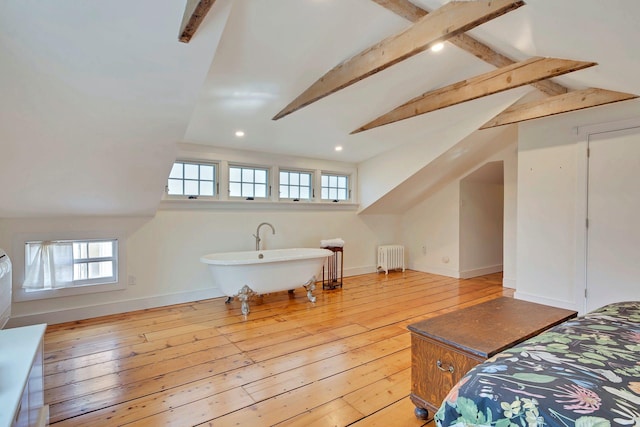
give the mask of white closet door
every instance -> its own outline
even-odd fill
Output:
[[[586,309],[590,311],[609,303],[628,300],[640,300],[640,128],[634,128],[591,135],[589,139],[588,209],[587,260],[586,282],[587,294]]]

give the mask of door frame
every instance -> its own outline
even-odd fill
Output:
[[[640,117],[624,120],[575,127],[578,140],[576,147],[576,155],[577,159],[576,200],[575,234],[576,239],[575,274],[575,292],[574,297],[578,308],[581,314],[586,312],[587,302],[586,296],[587,282],[587,268],[588,234],[587,226],[588,204],[588,186],[589,170],[588,149],[591,136],[610,132],[640,128]]]

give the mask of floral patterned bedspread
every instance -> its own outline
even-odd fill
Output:
[[[472,369],[449,393],[435,417],[438,426],[493,426],[497,427],[536,426],[579,427],[640,426],[640,302],[623,302],[609,305],[573,320],[565,322],[497,355]]]

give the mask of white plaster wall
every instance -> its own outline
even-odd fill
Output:
[[[261,234],[265,248],[318,247],[321,239],[341,237],[345,240],[344,259],[345,275],[363,274],[375,271],[377,245],[395,242],[399,228],[396,216],[358,216],[355,211],[316,211],[234,210],[216,211],[160,210],[155,217],[127,218],[9,219],[2,220],[0,231],[0,245],[11,254],[23,250],[23,246],[13,243],[23,234],[35,235],[54,232],[63,237],[69,233],[96,231],[106,235],[112,232],[121,232],[127,237],[119,243],[126,246],[126,274],[119,278],[128,286],[123,290],[14,303],[12,307],[11,327],[41,321],[53,323],[199,299],[222,296],[212,285],[206,266],[198,261],[201,256],[210,252],[254,250],[255,241],[252,236],[260,222],[266,221],[272,223],[276,229],[276,235],[270,235],[264,227]],[[14,275],[14,282],[19,281],[23,273],[19,272]],[[131,276],[135,277],[135,285],[128,284]]]
[[[402,218],[403,229],[402,233],[403,243],[409,254],[409,268],[420,271],[433,273],[458,278],[459,264],[459,182],[454,181],[404,214]]]
[[[403,243],[408,251],[409,267],[416,270],[454,277],[461,277],[460,254],[461,250],[460,235],[460,180],[487,162],[502,161],[504,166],[504,207],[503,222],[504,228],[502,236],[503,254],[502,265],[505,277],[515,278],[504,285],[515,287],[516,257],[515,253],[516,239],[516,173],[517,165],[516,140],[509,146],[463,174],[435,193],[403,214],[401,218]],[[501,245],[497,242],[493,245],[497,248]]]
[[[504,197],[503,185],[494,183],[471,181],[464,179],[460,182],[460,276],[466,278],[503,271],[503,231]]]
[[[174,291],[178,289],[207,289],[213,286],[206,266],[198,261],[201,256],[209,253],[232,251],[255,250],[255,240],[252,235],[260,222],[270,222],[277,232],[273,236],[269,228],[261,228],[262,248],[271,249],[294,247],[319,247],[321,239],[340,237],[345,240],[344,257],[345,276],[375,271],[375,250],[377,245],[393,241],[397,226],[395,217],[360,218],[354,211],[340,212],[314,211],[162,211],[158,212],[155,218],[146,224],[131,237],[128,248],[129,274],[135,276],[139,284],[146,285],[161,293]]]
[[[504,150],[503,155],[504,179],[504,205],[503,228],[503,286],[511,288],[516,288],[517,269],[517,259],[516,255],[517,245],[517,186],[518,188],[517,175],[517,143],[513,144]]]
[[[518,153],[517,228],[517,286],[516,297],[577,310],[582,310],[581,290],[585,288],[576,267],[583,263],[584,249],[578,242],[582,237],[585,219],[576,215],[584,201],[583,187],[586,177],[578,166],[585,153],[579,150],[580,138],[577,134],[576,127],[629,119],[640,115],[640,102],[635,100],[524,123],[520,125]]]

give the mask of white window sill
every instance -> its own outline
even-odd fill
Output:
[[[309,202],[301,201],[297,202],[291,201],[253,200],[229,200],[195,199],[165,199],[160,202],[159,210],[231,210],[244,209],[249,210],[253,209],[258,210],[290,210],[294,209],[305,210],[357,210],[360,204],[347,202]]]
[[[14,289],[13,298],[14,302],[22,302],[71,296],[97,293],[102,292],[121,290],[125,289],[124,283],[120,282],[113,282],[115,283],[110,283],[87,285],[79,285],[62,288],[31,291],[27,291],[21,288]]]

